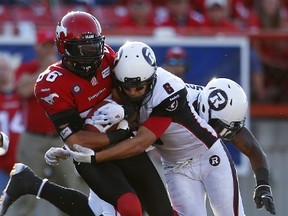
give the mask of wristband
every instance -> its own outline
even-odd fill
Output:
[[[96,154],[92,155],[91,156],[91,163],[92,165],[96,165],[97,161],[96,163]]]
[[[115,144],[123,140],[128,138],[128,135],[130,138],[130,133],[129,131],[131,130],[127,130],[119,129],[114,131],[108,132],[106,133],[108,137],[109,141],[109,144]]]
[[[269,170],[267,168],[263,167],[259,168],[255,171],[255,177],[257,185],[269,185]]]

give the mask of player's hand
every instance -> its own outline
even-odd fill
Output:
[[[267,211],[274,215],[275,215],[275,207],[272,195],[271,188],[269,185],[259,185],[255,188],[254,195],[254,200],[258,209],[263,207],[264,206]]]
[[[62,148],[56,147],[51,147],[45,154],[44,158],[45,158],[46,163],[52,166],[57,166],[59,163],[61,159],[66,159],[71,156],[70,155],[68,151]]]
[[[109,144],[111,144],[113,145],[118,143],[126,139],[130,138],[134,136],[133,132],[130,128],[128,122],[126,120],[122,120],[118,125],[115,131],[108,132],[106,133],[107,135],[109,140]]]
[[[82,146],[77,144],[74,144],[73,147],[75,150],[76,151],[71,150],[67,145],[65,145],[65,149],[68,151],[75,161],[79,162],[88,163],[96,163],[95,153],[92,149],[85,147]]]
[[[96,111],[95,111],[93,116],[91,118],[97,126],[98,125],[113,125],[118,123],[123,119],[124,119],[125,114],[124,109],[122,106],[114,102],[112,102],[103,106]]]
[[[1,140],[0,140],[2,144],[0,148],[0,155],[4,155],[8,150],[9,146],[9,140],[8,136],[4,133],[0,131]]]
[[[123,119],[123,120],[120,121],[116,129],[118,130],[119,129],[126,130],[130,130],[130,129],[129,125],[127,121]]]

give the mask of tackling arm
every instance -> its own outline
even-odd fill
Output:
[[[121,159],[133,156],[139,154],[143,152],[151,145],[157,140],[157,138],[155,134],[147,128],[143,126],[140,126],[135,136],[129,139],[127,139],[110,148],[100,151],[95,154],[96,162],[101,162],[110,160]]]

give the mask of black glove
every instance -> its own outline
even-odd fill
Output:
[[[134,136],[133,132],[130,128],[128,122],[126,120],[122,120],[121,123],[120,121],[117,127],[117,130],[113,131],[110,131],[106,133],[110,142],[109,144],[115,144],[121,141],[129,138],[133,136]]]
[[[275,215],[275,206],[273,200],[271,189],[272,188],[268,185],[259,185],[255,188],[254,193],[254,202],[256,203],[256,207],[259,209],[263,207],[264,206],[267,211],[274,215]]]

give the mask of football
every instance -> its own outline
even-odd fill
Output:
[[[112,101],[104,100],[98,103],[91,109],[87,115],[85,123],[85,130],[99,132],[103,132],[102,130],[108,125],[93,125],[93,120],[91,118],[97,110],[106,105],[110,103],[112,103]],[[116,129],[118,125],[119,124],[115,124],[108,129],[105,131],[107,132],[111,131],[116,130]],[[88,119],[90,120],[87,120]]]

